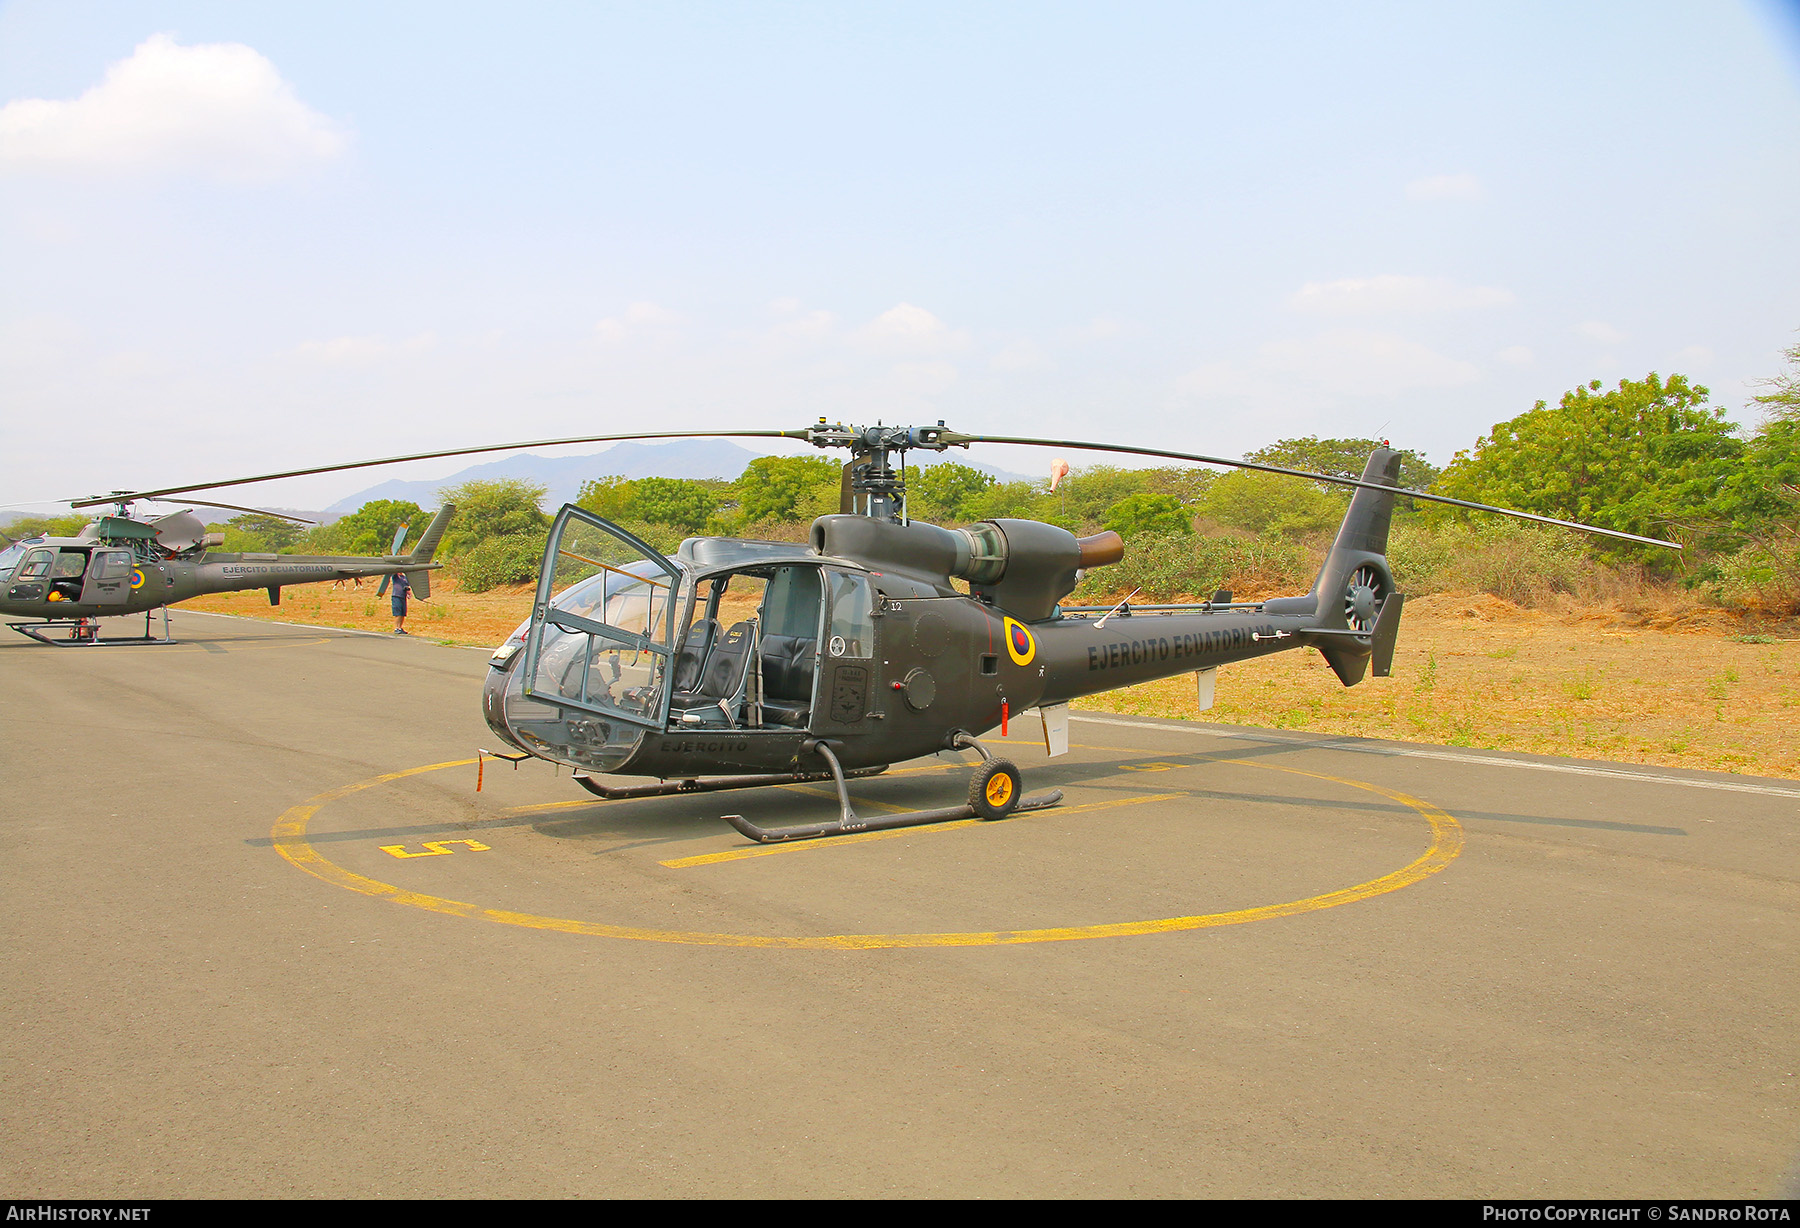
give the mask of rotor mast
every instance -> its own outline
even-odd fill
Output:
[[[968,437],[946,429],[943,419],[934,427],[885,426],[849,427],[822,419],[806,432],[808,440],[818,448],[839,447],[850,449],[849,482],[852,506],[845,510],[901,524],[906,518],[905,486],[903,476],[905,452],[915,448],[941,452],[952,446],[968,447]],[[893,458],[898,453],[898,470]]]

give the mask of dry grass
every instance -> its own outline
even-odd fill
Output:
[[[1286,653],[1220,671],[1214,707],[1205,718],[1227,723],[1800,778],[1800,639],[1743,633],[1729,613],[1702,607],[1597,608],[1566,603],[1555,609],[1524,609],[1491,595],[1440,594],[1407,602],[1392,676],[1343,689],[1315,651]],[[1192,680],[1185,676],[1091,698],[1077,705],[1091,710],[1187,718],[1195,716]]]
[[[1315,651],[1291,652],[1221,671],[1209,721],[1800,778],[1800,629],[1748,625],[1735,615],[1650,586],[1621,585],[1618,592],[1586,594],[1596,605],[1547,594],[1544,608],[1525,609],[1491,595],[1439,594],[1407,602],[1393,676],[1343,689]],[[528,615],[532,592],[527,585],[467,595],[440,572],[431,602],[415,602],[407,624],[414,634],[454,643],[496,645]],[[272,609],[261,591],[217,595],[183,603],[188,608],[375,631],[391,630],[387,597],[376,598],[371,581],[362,590],[315,585],[285,589],[283,605]],[[1185,676],[1084,700],[1079,706],[1090,710],[1194,718],[1192,680]]]
[[[389,596],[375,596],[378,580],[365,580],[361,588],[320,584],[283,588],[283,605],[271,608],[262,589],[216,594],[183,602],[181,608],[368,631],[393,631]],[[406,625],[412,635],[460,644],[497,645],[529,615],[534,589],[532,585],[501,586],[481,593],[462,593],[453,577],[441,572],[432,575],[433,596],[429,601],[412,599]]]

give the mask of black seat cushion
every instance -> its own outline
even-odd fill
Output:
[[[814,679],[816,641],[812,638],[783,635],[768,635],[763,638],[761,655],[763,686],[763,710],[765,719],[773,723],[793,727],[804,727],[810,712]]]
[[[677,692],[692,692],[699,683],[702,668],[712,647],[718,632],[718,622],[712,619],[703,619],[696,622],[690,629],[683,645],[675,658],[672,680],[673,690]]]

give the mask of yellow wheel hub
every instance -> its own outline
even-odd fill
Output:
[[[997,807],[1006,805],[1013,793],[1013,785],[1010,777],[1004,773],[997,773],[986,785],[985,794],[989,803]]]

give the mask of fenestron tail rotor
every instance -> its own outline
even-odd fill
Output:
[[[1344,612],[1347,625],[1352,629],[1365,634],[1373,630],[1381,607],[1388,595],[1387,589],[1388,583],[1382,572],[1371,563],[1365,563],[1357,568],[1348,582],[1344,594]]]

